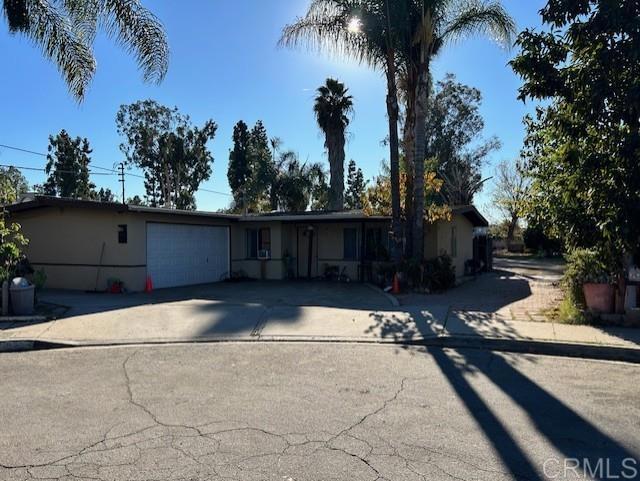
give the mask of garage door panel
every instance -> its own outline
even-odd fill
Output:
[[[147,223],[147,272],[151,277],[155,287],[159,288],[216,282],[229,272],[229,233],[227,227],[174,224]]]

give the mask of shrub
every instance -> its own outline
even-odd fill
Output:
[[[441,256],[428,260],[424,262],[424,280],[425,286],[431,291],[443,291],[454,287],[456,280],[455,267],[450,256],[446,255],[441,255]]]
[[[583,285],[586,283],[610,283],[612,278],[613,269],[609,267],[605,256],[592,249],[574,249],[567,257],[567,265],[562,283],[569,300],[575,305],[580,308],[585,308],[585,301],[583,291]]]
[[[18,266],[23,258],[22,249],[28,244],[28,240],[22,235],[19,224],[9,222],[5,221],[5,216],[0,212],[0,284],[5,280],[9,280],[15,276]]]

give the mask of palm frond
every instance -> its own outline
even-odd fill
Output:
[[[89,45],[94,42],[97,31],[99,18],[103,6],[101,0],[61,0],[62,5],[68,18],[72,25],[75,32],[83,41]]]
[[[297,18],[295,22],[284,27],[282,35],[278,43],[280,47],[297,48],[302,47],[315,52],[328,54],[337,57],[352,59],[359,63],[375,66],[379,66],[383,60],[380,50],[372,47],[367,36],[361,33],[350,32],[347,27],[348,23],[361,8],[361,2],[342,0],[313,0],[305,16]]]
[[[156,16],[140,4],[139,0],[105,0],[102,15],[102,19],[109,34],[116,38],[119,43],[130,53],[134,55],[146,81],[160,82],[165,76],[168,70],[169,48],[163,26]]]
[[[7,20],[10,32],[14,33],[16,32],[29,30],[29,21],[27,0],[3,0],[3,15]]]
[[[85,43],[76,33],[68,17],[58,10],[53,4],[46,0],[31,0],[26,3],[28,19],[28,28],[20,31],[41,48],[44,56],[53,61],[64,78],[72,94],[79,100],[83,99],[86,88],[93,76],[96,68],[96,62],[89,44]]]
[[[450,3],[443,18],[443,24],[438,36],[443,42],[450,43],[472,35],[487,35],[495,41],[506,48],[510,48],[513,44],[516,32],[516,26],[513,19],[499,1],[469,0],[458,0]]]

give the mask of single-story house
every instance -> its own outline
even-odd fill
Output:
[[[238,215],[193,211],[185,211],[92,201],[36,196],[7,207],[12,220],[20,224],[29,242],[26,253],[34,269],[43,269],[47,276],[47,287],[86,290],[105,290],[109,279],[120,279],[128,290],[140,291],[145,288],[147,276],[151,278],[154,289],[222,281],[236,272],[257,279],[313,278],[322,275],[328,266],[344,271],[352,280],[368,280],[375,265],[388,260],[390,218],[385,216],[368,216],[360,211],[281,213]],[[464,274],[465,262],[474,257],[473,242],[475,228],[488,226],[487,220],[472,206],[454,207],[451,221],[441,221],[425,226],[425,259],[446,253],[453,258],[457,275]]]

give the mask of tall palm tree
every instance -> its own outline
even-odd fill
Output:
[[[96,61],[93,54],[92,45],[99,28],[134,55],[146,81],[159,82],[164,78],[168,68],[169,49],[163,27],[156,17],[136,0],[2,0],[4,16],[12,33],[21,34],[27,37],[40,47],[44,56],[56,64],[73,96],[79,101],[83,99],[86,89],[96,70]]]
[[[318,125],[325,135],[325,146],[327,150],[330,169],[330,185],[329,204],[330,210],[343,210],[344,204],[344,172],[346,129],[349,123],[349,116],[353,110],[353,99],[344,84],[334,79],[328,78],[325,84],[318,88],[314,106],[314,111]]]
[[[284,28],[280,44],[289,47],[305,46],[312,50],[316,50],[345,57],[384,72],[387,83],[387,94],[386,103],[389,128],[389,137],[392,209],[392,257],[398,261],[401,255],[400,243],[402,234],[400,205],[398,120],[399,110],[396,79],[399,56],[396,46],[404,30],[403,22],[407,17],[407,7],[411,0],[312,0],[305,16]]]
[[[425,207],[424,184],[424,159],[426,135],[425,123],[430,83],[430,63],[446,45],[474,34],[488,35],[502,44],[508,46],[512,44],[515,33],[515,24],[504,8],[499,0],[418,0],[420,12],[419,22],[414,26],[413,43],[412,47],[413,53],[409,65],[415,70],[417,81],[415,86],[414,151],[414,204],[415,210],[413,222],[413,254],[416,259],[422,259],[424,250],[424,217]]]

